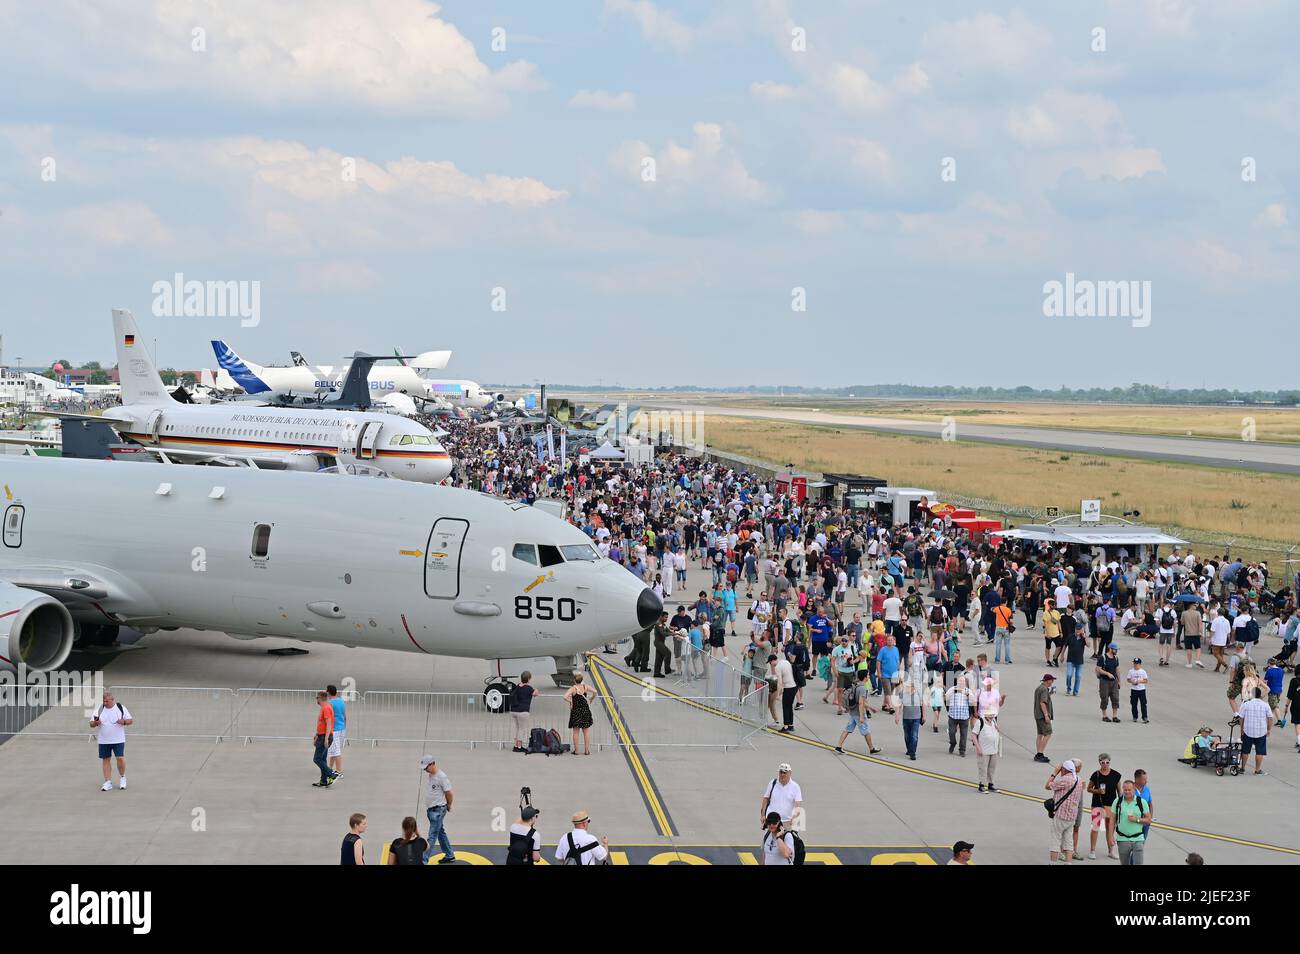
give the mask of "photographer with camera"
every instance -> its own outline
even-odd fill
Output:
[[[539,863],[541,859],[541,841],[536,829],[535,819],[541,812],[531,805],[531,790],[527,787],[522,787],[520,794],[520,818],[509,828],[509,843],[506,860],[506,865],[531,865]]]

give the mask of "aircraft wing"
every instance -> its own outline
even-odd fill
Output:
[[[304,469],[301,465],[294,467],[297,462],[320,464],[323,456],[332,459],[333,455],[326,452],[300,451],[283,454],[235,454],[185,450],[133,444],[130,449],[132,454],[142,453],[151,455],[157,460],[164,463],[175,463],[179,462],[208,464],[218,466],[239,466],[269,470]]]
[[[59,447],[58,441],[53,441],[48,437],[43,439],[16,437],[0,437],[0,444],[7,444],[19,446],[42,447]]]

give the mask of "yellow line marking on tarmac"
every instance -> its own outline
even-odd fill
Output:
[[[1277,852],[1300,857],[1300,849],[1260,842],[1164,823],[1153,823],[1152,828],[1201,837],[1216,841]],[[601,659],[592,657],[599,665],[629,681],[701,710],[735,721],[741,721],[739,717],[700,703],[633,676]],[[935,780],[956,784],[969,788],[977,788],[977,783],[955,777],[932,772],[867,755],[845,751],[844,756]],[[834,753],[834,746],[796,734],[784,733],[765,727],[761,731],[776,737],[797,742]],[[997,794],[1042,804],[1042,799],[1037,796],[998,788]]]
[[[632,768],[634,776],[651,811],[651,816],[661,835],[670,837],[675,834],[668,818],[666,810],[654,786],[649,779],[649,774],[639,751],[633,743],[622,716],[598,668],[594,666],[590,668],[599,692],[612,702],[607,707],[616,732],[619,737]]]

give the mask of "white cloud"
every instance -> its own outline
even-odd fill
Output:
[[[886,147],[879,142],[861,139],[850,140],[848,147],[849,162],[852,168],[872,180],[891,181],[894,175],[892,159]]]
[[[363,189],[404,201],[488,203],[519,207],[539,206],[564,199],[568,193],[548,187],[538,179],[488,174],[479,178],[461,171],[452,162],[421,160],[410,156],[378,164],[360,157],[349,157],[328,148],[312,149],[298,142],[243,137],[211,141],[204,150],[215,163],[240,168],[256,181],[305,201],[342,199]],[[350,162],[355,168],[354,182],[344,177]]]
[[[630,92],[614,93],[601,90],[587,90],[583,89],[576,93],[569,102],[569,106],[575,108],[585,108],[611,112],[630,112],[634,110],[636,104],[634,94]]]
[[[681,53],[691,46],[695,38],[695,31],[683,24],[670,12],[661,10],[650,0],[605,0],[605,12],[628,16],[635,21],[645,39],[657,46],[670,48]]]
[[[933,55],[932,64],[943,68],[946,72],[1011,76],[1027,72],[1052,45],[1052,34],[1017,11],[1008,17],[991,14],[981,14],[955,21],[941,23],[928,30],[924,38],[924,45]]]
[[[1289,225],[1287,209],[1280,203],[1270,203],[1264,208],[1256,219],[1254,224],[1259,227],[1268,228],[1285,228]]]
[[[789,218],[791,222],[801,233],[811,236],[821,236],[839,233],[845,230],[849,226],[844,213],[824,210],[804,209],[791,214]]]
[[[758,100],[776,103],[789,101],[796,96],[797,90],[792,86],[772,81],[757,81],[750,84],[751,95]]]
[[[648,144],[641,141],[626,141],[616,148],[611,156],[611,164],[621,174],[650,189],[657,189],[671,195],[692,193],[709,202],[720,200],[743,203],[757,203],[771,198],[772,190],[752,176],[731,147],[725,144],[722,126],[716,123],[697,122],[692,125],[693,138],[686,146],[671,140],[655,155]],[[655,182],[645,182],[642,178],[644,159],[654,157],[656,174]]]
[[[164,249],[173,242],[174,236],[154,211],[144,203],[128,200],[113,200],[77,206],[60,211],[55,217],[58,228],[66,234],[101,245],[113,247],[130,246],[134,248],[145,246]]]
[[[1033,148],[1054,147],[1072,143],[1109,141],[1125,135],[1124,127],[1119,107],[1104,97],[1088,94],[1078,94],[1055,90],[1043,94],[1036,102],[1025,108],[1011,111],[1006,120],[1006,130],[1019,144]]]
[[[890,94],[888,88],[874,80],[865,70],[849,64],[836,63],[819,81],[843,110],[853,113],[870,115],[882,112],[890,103]]]
[[[493,72],[479,57],[472,43],[440,15],[440,5],[424,0],[255,0],[128,2],[114,7],[112,14],[94,12],[78,0],[50,0],[16,23],[20,34],[11,41],[48,59],[72,49],[78,50],[76,65],[50,62],[48,68],[97,90],[133,94],[188,94],[266,109],[328,108],[332,111],[363,109],[392,114],[433,114],[476,118],[503,109],[510,94],[539,87],[535,66],[518,59]],[[202,29],[204,50],[193,50],[195,29]]]
[[[376,271],[364,263],[359,261],[337,260],[336,261],[301,263],[294,269],[294,278],[298,291],[310,294],[328,293],[337,294],[354,294],[370,290],[382,284],[382,279]]]

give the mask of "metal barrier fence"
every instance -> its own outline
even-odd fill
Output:
[[[242,688],[109,686],[136,721],[127,731],[130,738],[186,738],[251,742],[281,740],[308,741],[315,727],[317,690]],[[744,696],[683,696],[649,686],[619,694],[623,686],[612,686],[589,703],[594,721],[588,733],[592,749],[626,746],[704,746],[728,748],[739,745],[765,723],[765,684]],[[347,740],[350,744],[445,743],[510,749],[516,738],[515,720],[507,712],[493,713],[486,706],[481,692],[404,692],[372,690],[348,702]],[[0,734],[94,738],[95,732],[88,724],[94,710],[77,690],[46,688],[29,702],[0,706]],[[556,729],[564,742],[571,744],[570,709],[560,692],[552,690],[535,695],[527,723],[520,727],[520,740],[526,745],[530,728]]]
[[[237,695],[233,689],[214,687],[166,687],[112,686],[107,688],[134,717],[149,716],[127,730],[131,735],[139,737],[224,739],[231,736]],[[81,690],[42,686],[33,699],[22,705],[0,705],[0,735],[78,736],[93,737],[95,732],[88,723],[100,704],[97,697],[90,706]]]

